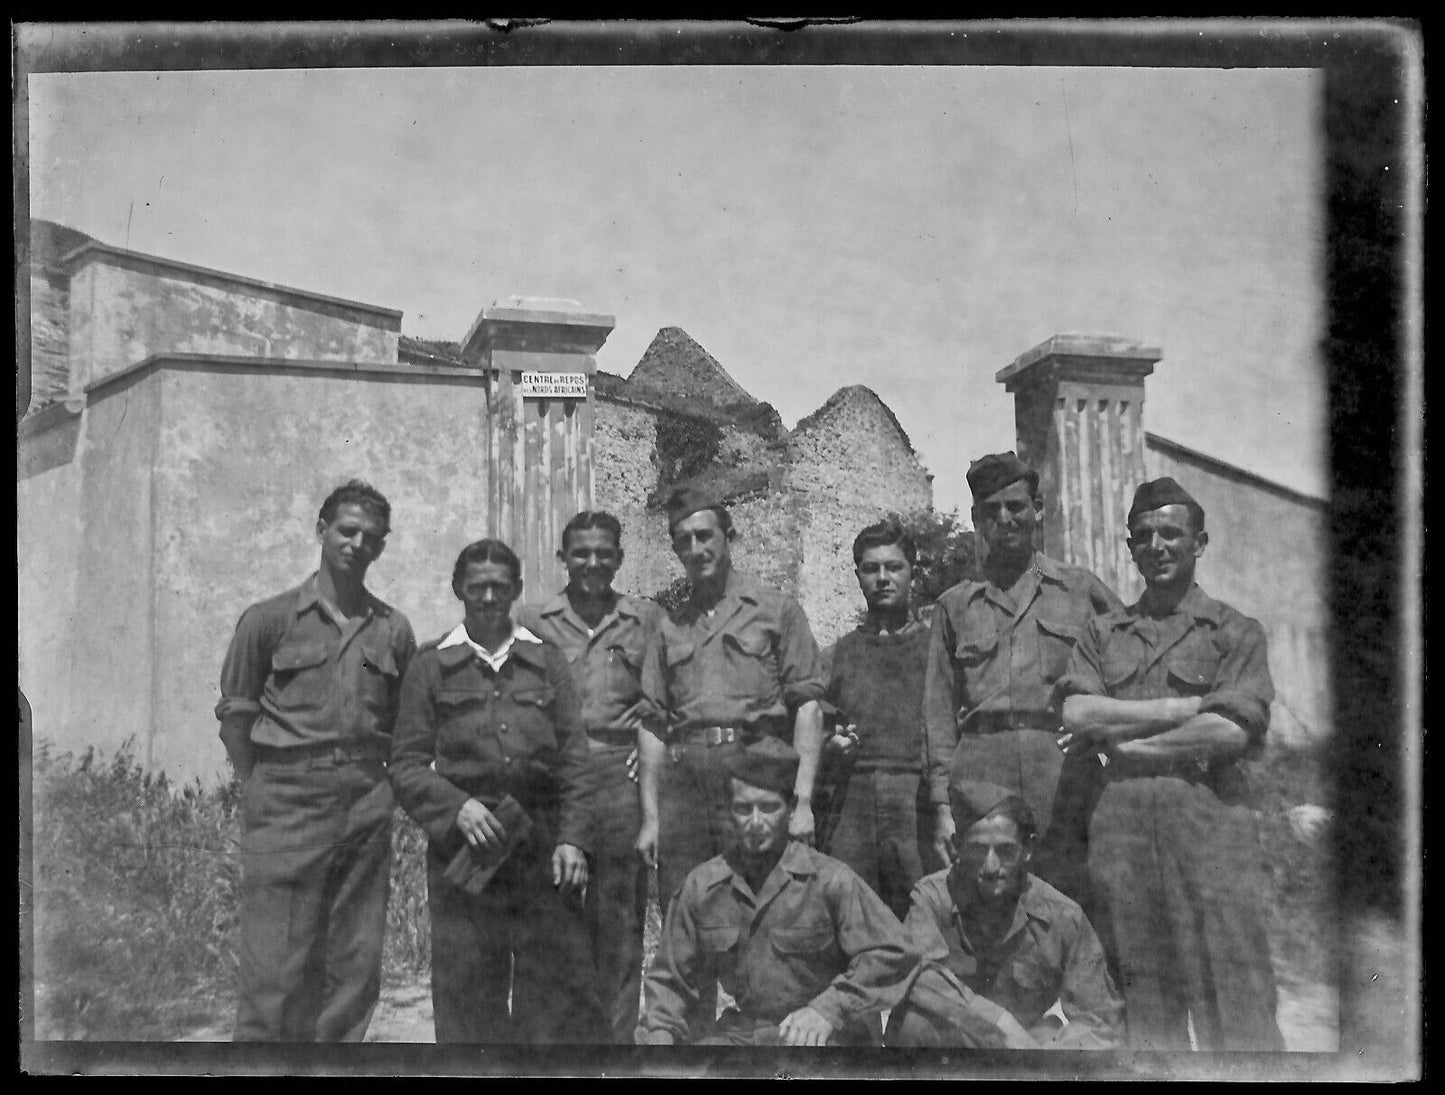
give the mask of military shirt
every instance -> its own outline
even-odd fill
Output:
[[[642,673],[643,692],[674,731],[717,726],[746,727],[766,730],[783,726],[791,711],[823,697],[824,683],[818,648],[802,609],[795,600],[735,572],[729,573],[722,598],[707,612],[688,602],[674,617],[663,619],[647,646]]]
[[[255,715],[250,732],[250,744],[280,749],[302,746],[333,745],[360,748],[386,755],[390,750],[401,680],[417,648],[411,626],[403,614],[368,593],[363,615],[348,619],[320,596],[314,572],[299,586],[249,607],[240,617],[222,667],[216,717],[223,722],[234,715]]]
[[[439,640],[422,645],[403,681],[390,773],[397,800],[436,843],[455,841],[457,813],[470,797],[492,806],[508,793],[538,820],[556,826],[555,843],[569,843],[586,850],[588,825],[583,800],[589,752],[575,689],[562,652],[519,628],[508,658],[499,671],[491,670],[466,643],[439,648]]]
[[[974,893],[950,868],[926,876],[915,886],[904,925],[909,944],[925,960],[941,961],[971,990],[1005,1008],[1024,1028],[1034,1028],[1057,1000],[1069,1025],[1051,1045],[1055,1048],[1112,1048],[1120,1043],[1123,1032],[1123,1002],[1110,977],[1101,943],[1078,904],[1033,875],[1027,876],[1006,935],[991,947],[977,944],[968,937],[964,912]]]
[[[1274,692],[1267,661],[1267,643],[1261,624],[1205,594],[1196,583],[1168,616],[1154,618],[1144,615],[1141,602],[1090,621],[1074,651],[1066,674],[1056,683],[1059,702],[1073,694],[1101,695],[1124,700],[1143,700],[1200,696],[1202,713],[1217,713],[1242,727],[1253,751],[1262,747]]]
[[[801,844],[790,843],[756,895],[723,855],[714,857],[692,871],[669,908],[655,959],[646,979],[643,1025],[648,1031],[667,1030],[679,1042],[687,1041],[704,990],[718,981],[747,1019],[777,1023],[801,1007],[812,1006],[838,1031],[895,1004],[915,963],[897,918],[848,866]]]
[[[1053,706],[1053,685],[1067,667],[1072,650],[1088,620],[1123,607],[1117,597],[1088,569],[1067,565],[1036,553],[1016,604],[1007,592],[987,581],[965,580],[943,593],[933,614],[924,689],[924,766],[932,803],[947,805],[949,768],[960,734],[979,729],[987,719],[1023,728],[1044,729],[1059,725]]]
[[[523,608],[518,614],[520,621],[537,635],[559,648],[566,656],[581,703],[583,725],[589,733],[630,733],[622,718],[642,700],[641,672],[647,640],[664,616],[662,608],[651,602],[619,594],[615,607],[591,630],[573,609],[565,591],[540,606]]]

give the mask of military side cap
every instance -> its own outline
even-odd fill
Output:
[[[1172,504],[1190,505],[1202,509],[1191,495],[1171,477],[1164,477],[1141,483],[1135,493],[1127,518],[1127,523],[1131,526],[1137,514],[1153,511]]]
[[[703,510],[721,508],[721,503],[709,493],[695,487],[683,486],[673,490],[665,503],[669,532],[683,519]]]
[[[724,766],[729,775],[745,783],[789,797],[794,793],[799,765],[799,755],[795,750],[774,738],[766,737],[755,743],[746,746],[725,761]]]
[[[960,839],[968,828],[1010,800],[1026,801],[1018,793],[995,784],[974,780],[958,779],[950,784],[949,790],[951,810]]]
[[[1036,490],[1038,479],[1036,471],[1018,457],[1013,451],[987,455],[971,463],[966,474],[967,481],[976,503],[1019,480],[1028,478],[1031,491]]]

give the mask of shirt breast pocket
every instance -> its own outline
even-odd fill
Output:
[[[274,652],[271,666],[273,683],[280,705],[289,711],[316,710],[324,705],[329,691],[330,679],[328,671],[329,649],[325,643],[299,643],[280,647]]]
[[[1168,677],[1171,690],[1182,696],[1202,696],[1214,689],[1222,659],[1219,654],[1211,652],[1201,653],[1189,652],[1180,654],[1170,659],[1167,666]]]
[[[1039,643],[1039,662],[1046,681],[1052,683],[1064,674],[1068,666],[1074,647],[1081,635],[1081,628],[1039,618],[1037,622]]]
[[[641,674],[643,655],[641,647],[632,647],[622,644],[616,644],[609,649],[608,654],[609,671],[608,676],[609,684],[615,695],[621,699],[636,695],[640,690]]]
[[[998,647],[999,639],[998,631],[987,633],[971,634],[960,637],[956,644],[953,655],[954,660],[962,669],[976,669],[992,659]]]
[[[385,646],[363,649],[360,685],[360,699],[371,709],[386,709],[394,698],[399,676],[399,670],[392,650]]]
[[[727,654],[728,672],[724,687],[726,694],[771,701],[779,691],[777,664],[773,643],[768,633],[751,629],[737,632],[725,632],[722,639]]]
[[[516,718],[534,746],[547,749],[555,749],[557,745],[555,718],[556,691],[551,685],[519,688],[509,695],[517,709]]]

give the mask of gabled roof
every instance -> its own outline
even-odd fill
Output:
[[[663,327],[656,335],[628,379],[629,387],[704,401],[718,407],[758,401],[733,379],[720,363],[680,327]]]
[[[916,456],[911,441],[891,409],[874,391],[863,385],[851,385],[838,390],[818,409],[798,422],[793,434],[803,434],[816,430],[829,428],[830,421],[848,409],[854,407],[866,414],[871,414],[885,421],[897,434],[909,452]]]

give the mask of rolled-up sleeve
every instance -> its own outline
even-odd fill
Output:
[[[261,713],[260,701],[271,666],[271,658],[280,637],[275,621],[264,605],[254,605],[241,615],[224,659],[220,676],[221,698],[215,709],[216,718],[223,722],[238,717],[256,717]]]
[[[1215,713],[1233,722],[1246,732],[1252,752],[1261,749],[1268,728],[1270,704],[1275,696],[1267,659],[1267,641],[1261,625],[1253,619],[1238,618],[1237,630],[1220,665],[1213,689],[1202,698],[1200,713]]]
[[[788,599],[780,608],[778,661],[780,682],[784,699],[790,709],[795,709],[808,702],[821,700],[824,696],[826,681],[819,650],[807,619],[800,605]]]
[[[881,899],[850,871],[830,883],[839,888],[835,903],[838,944],[849,961],[848,968],[809,1004],[832,1024],[835,1030],[895,1005],[901,997],[917,959],[906,944],[901,924]]]
[[[947,602],[940,601],[932,616],[925,674],[923,703],[924,731],[922,738],[923,768],[928,784],[930,802],[935,806],[948,804],[949,769],[958,739],[955,684],[952,657],[955,638]]]
[[[470,796],[434,770],[437,730],[434,706],[435,662],[430,656],[413,658],[403,681],[398,713],[393,736],[393,749],[389,775],[398,803],[426,832],[433,842],[442,843],[450,836],[461,808]]]

